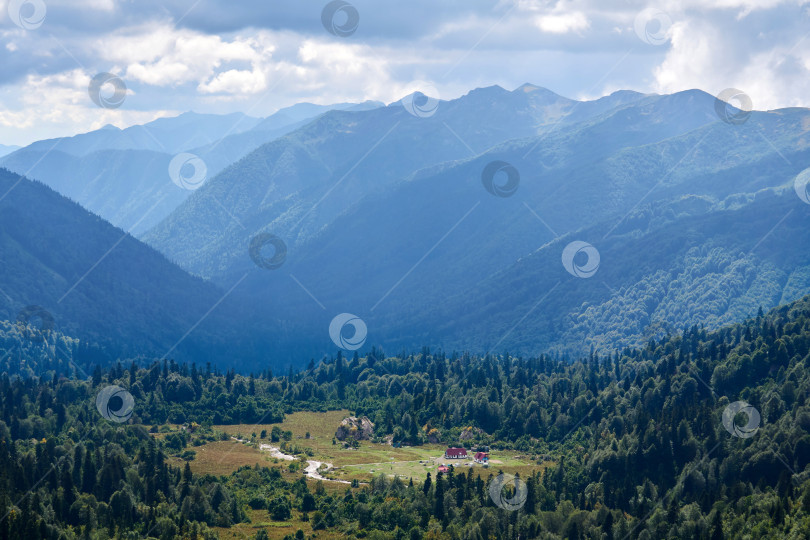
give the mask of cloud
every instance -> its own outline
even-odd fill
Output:
[[[130,32],[123,35],[114,35],[100,40],[96,49],[100,58],[125,66],[125,78],[158,87],[169,87],[193,82],[204,88],[222,87],[228,81],[244,78],[244,73],[251,73],[254,80],[248,91],[252,93],[264,87],[256,84],[256,73],[261,71],[261,66],[272,58],[273,46],[267,43],[266,36],[260,35],[253,37],[236,36],[231,39],[184,30],[177,30],[167,25],[146,31]],[[244,62],[253,69],[247,70],[226,69],[220,72],[221,66],[233,62]]]
[[[123,126],[143,123],[177,112],[164,110],[139,111],[126,109],[105,109],[94,106],[88,94],[90,79],[80,68],[58,74],[43,76],[29,75],[13,97],[5,90],[0,101],[0,128],[32,128],[42,124],[53,130],[69,130],[68,133],[84,132],[100,128],[107,124]]]
[[[410,81],[428,80],[449,100],[475,87],[499,84],[510,89],[528,81],[572,97],[596,97],[622,87],[645,92],[671,92],[696,87],[714,93],[733,86],[750,94],[757,108],[810,104],[810,54],[805,40],[810,0],[629,0],[621,3],[598,0],[457,0],[438,2],[381,3],[377,0],[350,0],[360,13],[360,28],[346,40],[329,34],[319,20],[325,0],[313,3],[201,0],[192,6],[187,0],[47,0],[48,16],[40,29],[25,31],[11,23],[0,0],[0,130],[0,143],[22,144],[37,138],[71,133],[103,120],[119,125],[173,111],[193,110],[216,113],[246,111],[263,116],[302,100],[320,103],[373,99],[390,102],[401,98]],[[87,97],[86,81],[101,71],[123,76],[131,93],[121,110],[100,112]],[[642,42],[634,31],[635,16],[647,7],[666,11],[673,24],[659,47]]]
[[[748,2],[728,0],[714,3],[716,7],[741,8],[747,11],[744,17],[733,19],[716,15],[709,16],[686,12],[677,15],[671,31],[671,44],[664,59],[653,71],[655,91],[667,93],[689,88],[700,88],[715,94],[729,87],[737,88],[751,96],[755,109],[772,109],[790,106],[809,106],[810,102],[806,96],[810,95],[810,54],[807,49],[806,28],[809,16],[799,8],[804,3],[768,2],[773,5],[784,4],[770,11],[759,5],[757,10],[752,10]]]
[[[578,12],[564,14],[540,16],[536,19],[536,24],[542,31],[555,34],[562,34],[570,32],[578,32],[586,29],[591,25],[583,13]]]

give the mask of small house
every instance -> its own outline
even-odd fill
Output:
[[[451,448],[446,449],[444,457],[448,459],[467,459],[468,455],[466,449],[462,448]]]
[[[489,456],[488,458],[488,453],[484,452],[478,452],[474,454],[474,460],[476,463],[487,464],[488,462]]]
[[[441,473],[448,473],[450,468],[444,465],[440,465],[438,468],[438,472]]]

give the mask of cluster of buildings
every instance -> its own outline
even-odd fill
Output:
[[[467,450],[463,448],[450,447],[446,449],[444,456],[447,459],[470,459]],[[486,465],[489,461],[489,456],[488,452],[478,451],[473,454],[473,462]]]

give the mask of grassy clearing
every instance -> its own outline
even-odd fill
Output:
[[[440,464],[453,464],[457,471],[467,472],[472,460],[444,460],[443,455],[446,445],[441,444],[399,448],[363,441],[359,449],[344,449],[341,444],[332,445],[335,431],[343,418],[350,415],[347,410],[324,412],[299,412],[289,415],[279,424],[247,425],[226,425],[214,426],[218,430],[248,439],[255,432],[257,439],[263,429],[269,433],[275,425],[294,434],[291,442],[299,446],[312,449],[314,456],[306,458],[333,464],[335,469],[325,476],[334,479],[368,481],[375,475],[382,473],[391,476],[396,475],[406,478],[413,478],[415,482],[421,482],[429,471],[434,477]],[[484,479],[491,474],[496,475],[501,471],[512,474],[519,473],[524,476],[535,470],[545,468],[548,464],[538,465],[527,456],[514,451],[497,451],[489,453],[492,461],[488,469],[477,464],[473,465],[474,475],[481,475]],[[347,487],[326,482],[325,487],[342,491]],[[262,440],[267,444],[273,444],[268,440]],[[308,431],[311,438],[305,438]]]
[[[291,443],[312,449],[314,456],[306,458],[333,464],[336,468],[325,476],[334,479],[368,481],[374,476],[382,473],[389,476],[398,475],[404,479],[413,478],[415,483],[422,483],[428,471],[435,477],[439,464],[453,464],[457,473],[467,474],[471,460],[447,460],[442,456],[447,445],[426,445],[419,447],[392,448],[388,445],[362,441],[360,449],[344,449],[341,444],[332,445],[334,433],[343,418],[350,415],[347,410],[322,413],[300,412],[288,415],[283,423],[258,425],[214,425],[215,430],[249,440],[255,432],[258,442],[262,429],[269,434],[274,426],[293,433]],[[268,453],[248,444],[230,440],[210,442],[194,449],[197,457],[189,464],[195,474],[227,475],[241,467],[259,465],[279,468],[285,480],[294,481],[302,476],[302,471],[289,472],[290,462],[273,458]],[[216,532],[222,539],[253,539],[260,529],[265,529],[270,539],[280,539],[301,529],[308,537],[313,534],[311,523],[300,521],[301,513],[293,509],[293,519],[283,522],[273,522],[266,510],[247,510],[251,523],[241,523],[229,528],[217,528]],[[513,451],[495,451],[490,453],[491,461],[489,469],[477,464],[473,466],[473,474],[486,480],[489,475],[497,475],[499,471],[524,476],[551,464],[538,465],[529,457]],[[324,482],[323,486],[330,494],[341,495],[350,486],[333,482]],[[316,531],[319,540],[335,540],[345,538],[340,532]],[[183,467],[184,463],[180,458],[169,458],[173,465]],[[268,438],[259,442],[275,445]],[[305,438],[308,431],[311,438]]]
[[[313,534],[311,523],[300,521],[298,512],[293,512],[294,516],[292,520],[281,522],[273,522],[266,510],[249,510],[248,513],[251,523],[241,523],[228,528],[214,528],[220,539],[253,539],[259,530],[263,529],[267,532],[270,539],[282,539],[285,535],[294,534],[300,528],[308,537]],[[342,534],[332,531],[321,530],[316,532],[318,540],[335,540],[345,538]]]
[[[199,475],[209,474],[216,475],[227,475],[245,465],[253,466],[257,463],[261,466],[272,466],[272,461],[267,454],[247,445],[232,440],[211,442],[198,447],[190,447],[196,451],[196,458],[188,463],[193,473]],[[177,467],[184,467],[185,463],[182,459],[173,457],[168,459],[169,463]]]

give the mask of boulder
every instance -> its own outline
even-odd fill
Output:
[[[336,432],[335,437],[339,440],[343,441],[351,437],[357,440],[369,440],[373,434],[374,429],[374,425],[366,416],[360,418],[354,417],[348,417],[343,419]]]
[[[459,437],[460,440],[465,441],[472,440],[478,435],[483,435],[484,431],[479,428],[476,428],[471,426],[465,428],[462,432]]]

